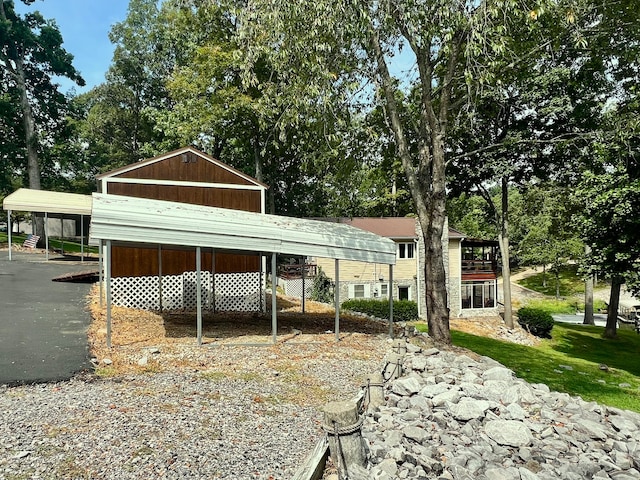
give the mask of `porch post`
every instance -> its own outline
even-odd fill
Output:
[[[61,216],[61,220],[60,218],[61,224],[61,253],[64,257],[64,216]]]
[[[105,266],[106,286],[106,313],[107,345],[108,348],[111,348],[111,326],[112,317],[111,304],[111,249],[112,247],[111,240],[106,240],[106,251],[107,261]]]
[[[393,265],[389,265],[389,337],[393,339]]]
[[[277,266],[277,255],[274,251],[272,254],[272,268],[271,266],[272,274],[272,340],[275,345],[277,341],[277,272],[276,274]]]
[[[339,276],[339,260],[335,258],[335,285],[334,290],[335,312],[335,340],[338,341],[340,340],[339,330],[340,326],[340,299]]]
[[[202,293],[201,270],[201,248],[199,245],[196,249],[196,273],[197,295],[197,337],[198,345],[202,345]]]

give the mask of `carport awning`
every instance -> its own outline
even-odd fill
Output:
[[[92,203],[92,196],[86,195],[21,188],[6,197],[3,202],[3,210],[37,212],[56,214],[83,215],[91,215]]]
[[[323,257],[392,265],[396,264],[396,246],[392,240],[347,225],[272,215],[148,199],[94,193],[90,237],[92,241],[110,240],[116,242],[155,245],[168,245],[202,247],[212,247],[220,249]]]

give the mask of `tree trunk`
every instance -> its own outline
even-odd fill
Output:
[[[445,202],[434,200],[429,218],[418,217],[420,224],[425,244],[425,283],[426,309],[429,334],[435,341],[447,344],[451,343],[448,302],[446,284],[446,276],[444,266],[442,239],[445,220]]]
[[[415,204],[425,244],[425,292],[427,321],[430,335],[435,342],[451,344],[449,324],[449,316],[442,240],[446,214],[446,184],[444,139],[446,134],[447,106],[451,95],[450,78],[443,83],[448,86],[440,89],[439,103],[440,115],[435,112],[431,88],[432,76],[432,66],[428,62],[428,56],[416,52],[422,84],[420,134],[418,162],[414,162],[414,154],[410,151],[409,144],[400,116],[400,110],[396,101],[396,86],[389,73],[379,36],[379,31],[376,26],[370,25],[370,46],[377,64],[377,70],[385,100],[386,113],[396,143],[397,153],[402,164],[409,188]],[[449,75],[453,75],[459,45],[455,45],[456,52],[452,53]]]
[[[508,228],[508,184],[507,177],[502,177],[501,182],[502,197],[501,208],[501,223],[499,243],[502,261],[503,290],[504,312],[504,322],[509,329],[514,327],[511,298],[510,263]]]
[[[555,275],[556,291],[556,295],[555,296],[557,302],[560,298],[560,287],[559,272],[559,268],[556,268]]]
[[[603,336],[606,338],[615,338],[617,335],[617,321],[619,302],[620,292],[622,283],[622,279],[619,277],[612,277],[610,297],[607,315],[607,320]]]
[[[255,171],[255,178],[260,182],[264,183],[263,169],[262,160],[260,152],[260,147],[259,134],[256,132],[253,139],[253,148]]]
[[[545,289],[547,285],[546,280],[546,264],[543,264],[542,281],[542,285]]]
[[[24,67],[23,59],[18,56],[15,62],[15,70],[18,90],[20,95],[20,104],[22,113],[24,130],[27,162],[27,170],[30,189],[41,190],[41,179],[38,155],[38,144],[33,113],[29,100],[27,92],[26,77]],[[45,237],[44,218],[36,216],[36,212],[32,212],[35,228],[35,234],[40,237],[39,246],[43,246],[45,242]]]
[[[585,281],[585,306],[584,319],[583,324],[591,325],[595,325],[594,315],[593,292],[594,286],[593,277],[589,276]]]
[[[594,314],[593,296],[594,284],[594,276],[588,276],[585,281],[585,305],[584,320],[582,324],[595,325]],[[585,245],[585,253],[588,257],[591,251],[591,247],[589,245]]]

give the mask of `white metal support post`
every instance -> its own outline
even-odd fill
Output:
[[[163,283],[162,260],[162,245],[158,245],[158,295],[159,311],[162,312],[163,310]]]
[[[198,345],[202,345],[202,292],[201,269],[201,247],[197,246],[196,249],[196,275],[197,297],[197,335]]]
[[[84,260],[84,216],[85,215],[81,214],[81,261],[83,264]]]
[[[104,261],[104,252],[102,239],[99,243],[98,251],[99,257],[98,261],[99,267],[99,302],[101,308],[103,305],[104,285],[103,270],[105,262]]]
[[[45,212],[44,227],[45,238],[46,248],[46,259],[48,262],[49,258],[49,242],[48,221],[48,214],[49,213]]]
[[[106,251],[107,261],[105,265],[106,287],[106,315],[107,343],[107,347],[111,349],[111,317],[112,313],[111,308],[111,246],[112,248],[111,240],[106,240]]]
[[[273,344],[277,344],[277,276],[276,272],[277,268],[277,255],[274,251],[272,254],[272,263],[271,267],[272,279],[272,338]]]
[[[306,257],[302,256],[302,277],[301,275],[302,282],[302,287],[301,306],[301,310],[304,315],[305,312],[305,302],[306,298],[305,291],[305,279],[306,261]]]
[[[335,312],[335,340],[338,341],[340,340],[340,335],[339,331],[340,327],[340,304],[339,271],[339,260],[335,258],[335,285],[334,290]]]
[[[215,280],[216,268],[216,250],[212,247],[212,254],[211,277],[211,302],[210,302],[212,313],[216,314],[215,313],[216,309],[216,284]]]
[[[393,339],[393,265],[389,265],[389,323],[389,337]]]
[[[8,227],[7,233],[8,231],[8,237],[9,257],[9,261],[12,261],[12,228],[13,228],[11,219],[12,211],[8,209],[8,219],[7,223]]]

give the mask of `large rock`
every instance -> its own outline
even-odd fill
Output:
[[[496,420],[488,422],[485,426],[485,433],[493,440],[500,445],[506,445],[514,447],[520,447],[529,445],[533,442],[533,437],[529,428],[522,422],[510,420]]]
[[[398,395],[403,396],[410,396],[417,393],[421,390],[422,386],[418,380],[414,377],[404,377],[395,381],[392,385],[392,391]]]
[[[485,413],[490,407],[491,405],[489,401],[481,400],[477,400],[469,398],[462,398],[459,403],[450,405],[449,410],[454,419],[461,421],[466,421],[483,417]]]

